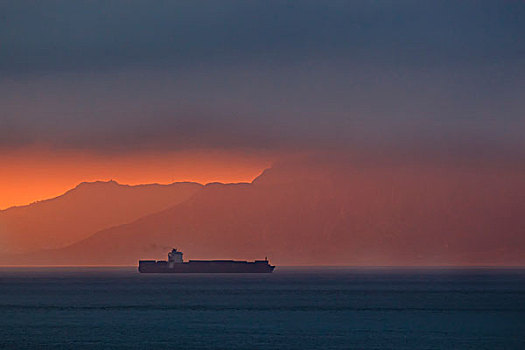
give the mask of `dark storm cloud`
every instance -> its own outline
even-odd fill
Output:
[[[520,2],[470,1],[429,2],[409,1],[193,1],[4,1],[1,5],[0,37],[3,53],[0,59],[0,66],[3,72],[58,69],[81,69],[165,60],[172,62],[191,63],[195,60],[243,60],[245,56],[261,54],[287,56],[291,59],[321,51],[329,54],[342,55],[346,54],[362,59],[401,63],[434,63],[443,60],[484,60],[523,58],[525,45],[523,41],[525,6]]]
[[[482,2],[300,1],[5,1],[0,3],[0,147],[6,149],[34,144],[63,148],[81,148],[102,152],[141,149],[173,149],[205,147],[275,149],[336,148],[340,147],[417,150],[445,149],[453,152],[470,149],[466,154],[501,149],[503,153],[523,146],[524,75],[525,43],[523,39],[525,6],[522,2]]]

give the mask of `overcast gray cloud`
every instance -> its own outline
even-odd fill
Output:
[[[48,1],[44,2],[4,1],[0,3],[0,147],[6,149],[33,144],[43,144],[59,148],[79,148],[110,152],[149,148],[182,149],[206,147],[260,149],[294,149],[335,147],[448,149],[452,152],[475,148],[474,152],[491,149],[505,153],[523,148],[525,73],[525,5],[521,2],[496,2],[344,1],[316,2],[302,1]]]

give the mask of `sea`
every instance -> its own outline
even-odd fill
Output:
[[[45,268],[4,268],[0,269],[0,349],[525,349],[525,268],[409,268],[277,267],[273,274],[139,274],[135,267]]]

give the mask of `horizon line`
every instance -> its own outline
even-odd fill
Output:
[[[508,269],[525,269],[525,265],[337,265],[330,264],[326,265],[276,265],[276,267],[283,268],[397,268],[401,269],[408,268],[408,269],[412,268],[439,269],[468,269],[472,268],[491,269],[503,268]],[[0,264],[0,268],[137,268],[139,265],[6,265]]]

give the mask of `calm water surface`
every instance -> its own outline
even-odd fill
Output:
[[[256,349],[525,349],[525,269],[474,269],[288,268],[280,267],[272,275],[139,275],[134,268],[0,268],[0,348],[46,348],[105,349],[109,348]]]

